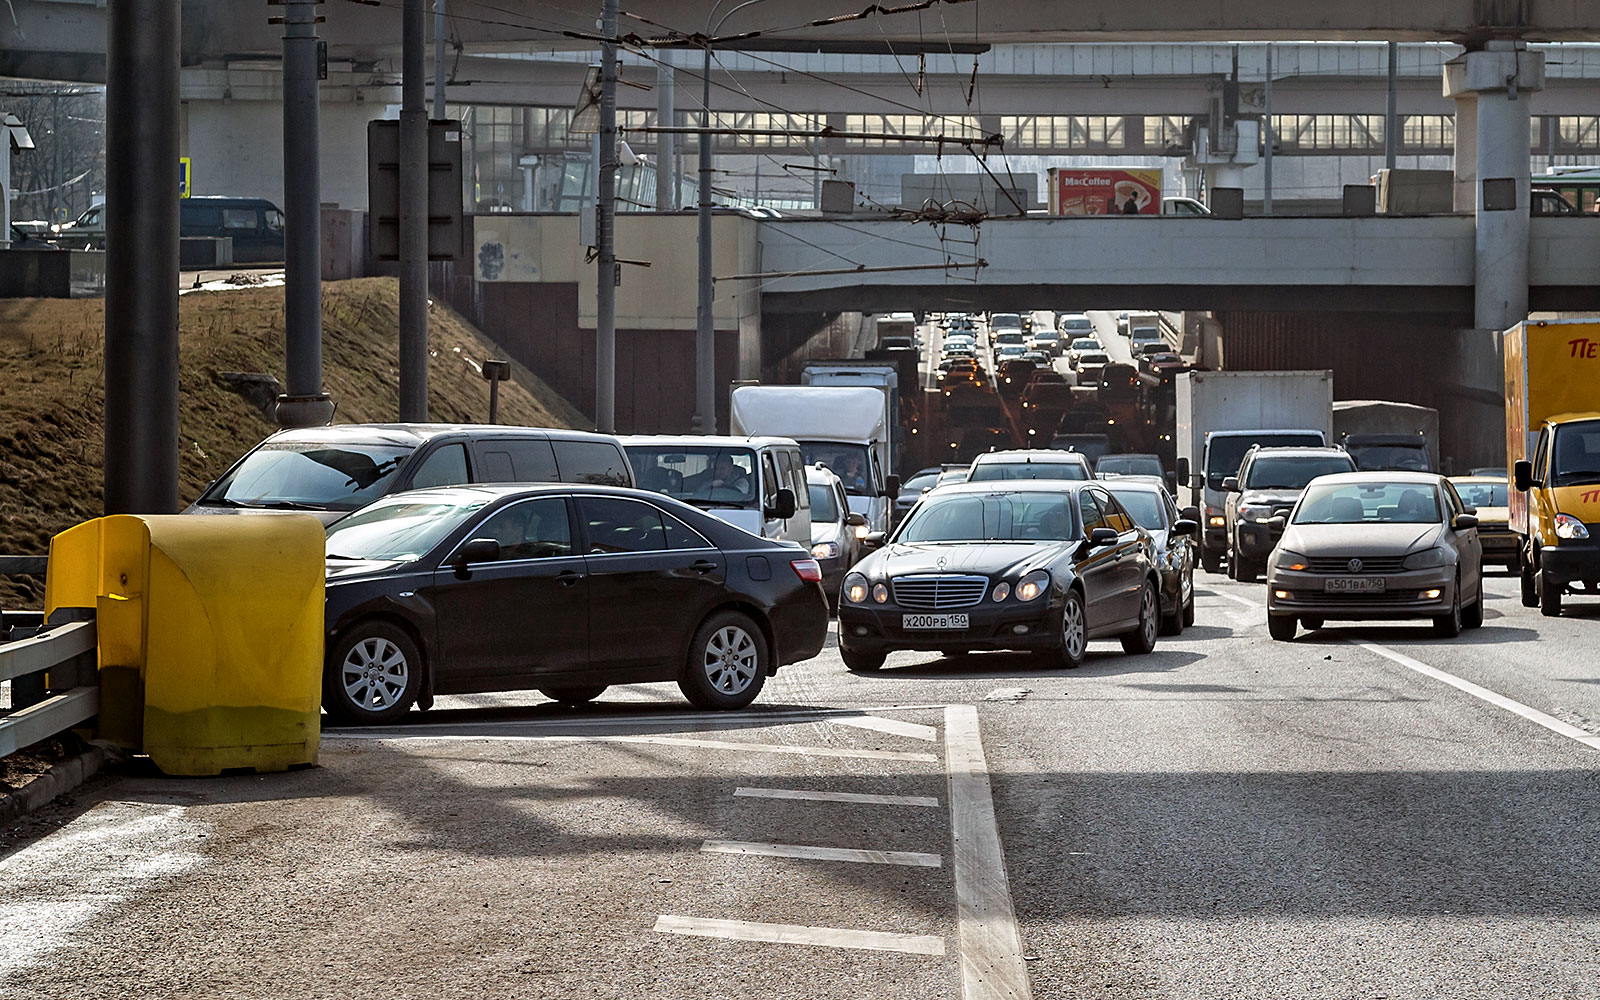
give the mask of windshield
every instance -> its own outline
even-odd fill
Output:
[[[285,441],[264,443],[216,482],[200,501],[201,505],[300,506],[338,510],[356,510],[383,495],[401,464],[415,449],[410,446],[374,444]]]
[[[701,446],[630,445],[625,447],[630,463],[635,470],[640,488],[650,490],[692,503],[739,507],[755,507],[758,496],[755,452],[748,448]]]
[[[840,516],[835,500],[835,494],[830,484],[810,484],[808,488],[811,512],[812,523],[836,522]]]
[[[1254,445],[1293,447],[1321,447],[1325,442],[1313,434],[1284,434],[1241,435],[1212,437],[1207,443],[1207,485],[1210,490],[1221,491],[1223,479],[1238,474],[1245,453]]]
[[[984,496],[965,495],[944,497],[933,494],[915,509],[896,536],[896,542],[921,543],[992,541],[1052,541],[1069,540],[1076,537],[1070,508],[1071,495],[1067,493],[1016,493]]]
[[[1073,341],[1070,346],[1073,350],[1082,351],[1086,351],[1099,350],[1102,346],[1098,340],[1094,338],[1080,338]]]
[[[1075,317],[1067,319],[1063,325],[1064,330],[1071,332],[1092,330],[1092,321],[1086,317]]]
[[[1004,329],[1021,330],[1021,319],[1019,314],[1008,314],[1002,313],[991,316],[990,327],[994,332]]]
[[[1314,485],[1308,488],[1295,514],[1294,524],[1408,523],[1413,524],[1439,523],[1441,518],[1436,489],[1425,484],[1376,482]]]
[[[1317,476],[1353,472],[1352,463],[1343,457],[1313,458],[1303,457],[1280,457],[1276,458],[1258,458],[1251,464],[1248,481],[1242,485],[1249,490],[1302,490]]]
[[[1104,353],[1091,352],[1082,354],[1079,360],[1081,365],[1104,365],[1110,362],[1109,356]]]
[[[1415,445],[1407,444],[1379,445],[1351,445],[1349,449],[1358,469],[1365,471],[1403,470],[1408,471],[1430,471],[1426,447],[1420,443]]]
[[[1457,493],[1465,504],[1475,507],[1508,507],[1508,483],[1455,483]]]
[[[424,555],[488,502],[485,497],[459,501],[439,500],[421,500],[403,495],[379,501],[328,528],[326,552],[329,559],[412,561]]]
[[[1084,465],[1074,462],[1008,462],[996,461],[976,463],[972,467],[967,481],[1052,480],[1067,480],[1080,481],[1087,480],[1089,476]]]
[[[1002,332],[996,334],[994,338],[996,344],[1003,345],[1021,345],[1024,341],[1023,335],[1019,332]]]
[[[1156,493],[1146,490],[1117,489],[1113,487],[1109,490],[1119,501],[1140,527],[1153,531],[1165,530],[1166,526],[1163,514],[1163,503]]]
[[[1107,456],[1096,462],[1096,472],[1103,474],[1163,476],[1164,471],[1159,460],[1154,457],[1143,456]]]
[[[1582,421],[1561,425],[1555,433],[1551,470],[1552,486],[1566,486],[1595,483],[1600,483],[1600,421]]]
[[[877,492],[873,488],[871,468],[867,447],[863,445],[817,442],[801,442],[800,446],[805,465],[821,463],[841,478],[848,494],[859,496],[875,496]]]

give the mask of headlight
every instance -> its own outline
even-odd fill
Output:
[[[1557,513],[1554,519],[1554,530],[1558,538],[1572,540],[1589,538],[1589,531],[1580,519],[1564,513]]]
[[[1210,515],[1208,519],[1209,526],[1214,527],[1225,527],[1225,516],[1221,515]]]
[[[831,542],[822,542],[811,547],[811,555],[817,559],[833,559],[838,557],[839,553],[839,547],[837,543]]]
[[[1011,589],[1009,584],[1005,582],[1001,582],[993,589],[992,596],[993,601],[998,602],[1004,601],[1009,595]]]
[[[1408,555],[1401,564],[1405,570],[1418,570],[1439,567],[1447,564],[1449,560],[1447,551],[1439,546]]]
[[[1263,505],[1241,504],[1238,508],[1239,517],[1257,521],[1269,519],[1273,508],[1269,505]]]
[[[848,575],[844,581],[843,588],[844,596],[849,602],[858,604],[866,601],[870,589],[866,578],[859,574],[853,573]]]
[[[855,526],[855,536],[859,539],[864,539],[867,535],[871,533],[871,529],[869,525],[864,524]]]
[[[1309,563],[1307,557],[1300,553],[1289,550],[1279,550],[1275,564],[1276,568],[1293,571],[1303,571],[1309,568]]]
[[[874,601],[880,604],[888,603],[889,595],[889,590],[885,583],[879,582],[872,587],[872,594]]]
[[[1028,574],[1020,580],[1015,589],[1015,593],[1019,601],[1027,602],[1036,599],[1048,589],[1050,582],[1050,576],[1046,571],[1040,570]]]

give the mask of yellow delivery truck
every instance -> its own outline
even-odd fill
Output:
[[[1600,319],[1524,321],[1504,333],[1507,416],[1507,459],[1512,481],[1509,507],[1511,528],[1518,536],[1523,605],[1540,608],[1545,616],[1559,616],[1566,593],[1600,593]]]

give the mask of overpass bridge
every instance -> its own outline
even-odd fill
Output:
[[[1462,326],[1473,326],[1475,275],[1475,223],[1470,215],[1323,218],[1268,217],[1233,220],[1176,216],[989,219],[976,226],[884,220],[764,220],[759,223],[762,313],[943,309],[1010,310],[1029,305],[1079,309],[1138,308],[1223,310],[1417,312],[1457,316]],[[1528,301],[1534,311],[1600,310],[1600,218],[1569,216],[1530,219]],[[837,272],[862,267],[859,274]]]

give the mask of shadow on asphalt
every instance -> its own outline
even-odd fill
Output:
[[[1347,625],[1327,626],[1311,632],[1300,631],[1291,644],[1312,645],[1318,642],[1370,641],[1380,643],[1425,643],[1436,649],[1447,649],[1452,645],[1484,645],[1537,641],[1540,635],[1535,629],[1487,624],[1478,629],[1464,631],[1454,639],[1445,639],[1434,636],[1431,625],[1403,624]]]
[[[962,657],[948,656],[904,666],[887,666],[873,676],[937,680],[969,680],[973,679],[1022,680],[1044,677],[1101,677],[1129,673],[1140,674],[1166,672],[1204,659],[1203,654],[1184,650],[1163,649],[1159,641],[1156,650],[1144,656],[1129,655],[1106,648],[1090,648],[1081,668],[1068,670],[1026,653],[992,652],[975,652]]]

